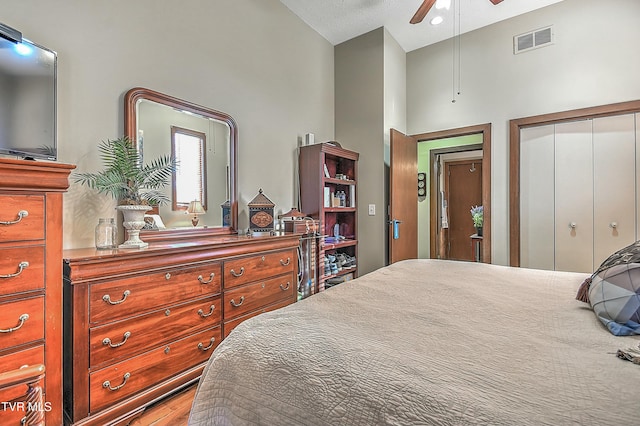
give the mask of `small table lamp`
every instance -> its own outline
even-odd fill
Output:
[[[191,202],[190,203],[187,209],[187,213],[192,214],[194,215],[191,221],[194,227],[198,225],[199,220],[198,215],[200,214],[204,214],[206,213],[202,204],[200,200],[195,200]]]

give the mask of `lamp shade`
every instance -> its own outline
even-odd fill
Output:
[[[191,201],[187,209],[187,212],[191,214],[197,215],[198,214],[204,214],[205,212],[204,208],[200,200],[193,200],[195,201]]]

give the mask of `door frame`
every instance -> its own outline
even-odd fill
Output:
[[[451,220],[452,213],[451,202],[451,187],[450,176],[447,172],[448,167],[457,165],[479,163],[477,167],[482,168],[481,162],[477,159],[467,159],[445,160],[442,161],[443,168],[441,171],[439,168],[434,171],[438,174],[435,179],[436,194],[435,198],[437,199],[435,207],[430,205],[430,215],[435,215],[436,219],[435,224],[436,233],[444,231],[440,225],[443,219],[439,215],[442,209],[442,204],[439,195],[439,189],[438,185],[441,184],[444,188],[445,199],[447,200],[447,211],[448,219]],[[446,253],[443,254],[440,246],[442,242],[438,239],[443,237],[436,234],[436,255],[431,258],[450,259],[451,235],[451,222],[444,241],[447,241]],[[438,154],[434,153],[434,155],[430,157],[433,165],[436,160]],[[481,150],[481,144],[468,145],[478,147],[474,151]],[[466,149],[459,151],[453,151],[453,153],[464,152],[472,152]],[[472,206],[470,204],[468,212]],[[472,223],[471,219],[468,223]]]
[[[442,139],[465,136],[476,134],[482,134],[482,144],[468,145],[456,147],[452,147],[450,152],[463,151],[470,147],[474,147],[474,150],[482,149],[483,153],[482,166],[482,194],[483,210],[484,216],[482,250],[484,263],[491,263],[491,145],[491,123],[483,124],[418,134],[411,135],[418,143]],[[434,190],[434,184],[433,168],[431,168],[430,185],[430,257],[434,257],[437,243],[436,236],[437,216],[433,205],[437,190]],[[432,150],[430,154],[430,161],[432,165],[435,158]]]
[[[520,145],[521,141],[520,134],[522,128],[539,126],[564,122],[640,112],[640,100],[584,108],[515,119],[509,121],[509,219],[510,225],[509,244],[510,266],[520,266]]]

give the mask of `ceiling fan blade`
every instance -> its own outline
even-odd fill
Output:
[[[409,22],[412,24],[416,24],[421,22],[435,3],[437,0],[424,0],[423,2]]]
[[[504,0],[490,0],[492,4],[493,3],[495,5],[496,5],[502,2]]]

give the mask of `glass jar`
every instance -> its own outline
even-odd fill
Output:
[[[117,236],[118,232],[117,227],[113,218],[100,218],[98,223],[95,229],[95,242],[96,248],[100,250],[105,249],[115,249],[117,245]]]

